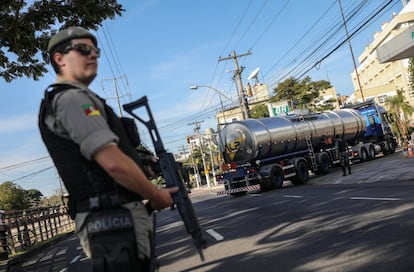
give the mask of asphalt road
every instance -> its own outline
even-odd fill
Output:
[[[399,153],[364,163],[353,165],[353,175],[342,177],[341,169],[333,169],[329,175],[311,177],[308,185],[292,186],[288,181],[281,190],[262,192],[253,192],[243,197],[217,196],[216,192],[222,187],[195,189],[191,195],[197,214],[206,233],[209,246],[203,252],[206,260],[202,262],[176,211],[165,210],[158,213],[157,250],[162,272],[189,271],[364,271],[414,271],[414,183],[413,172],[414,158],[402,158],[402,154]],[[73,235],[64,240],[27,257],[10,271],[88,271],[90,262],[83,254],[78,241]]]
[[[352,165],[353,175],[343,177],[340,168],[333,169],[329,175],[312,177],[308,185],[302,186],[293,186],[286,181],[283,189],[266,192],[254,192],[242,197],[216,197],[214,190],[204,189],[204,194],[193,197],[198,214],[205,229],[211,229],[223,237],[220,242],[208,235],[210,245],[204,252],[206,260],[202,263],[189,239],[182,239],[185,233],[175,217],[166,212],[160,214],[159,220],[158,249],[162,272],[179,271],[414,271],[414,181],[413,174],[414,158],[402,158],[401,152],[368,162]]]

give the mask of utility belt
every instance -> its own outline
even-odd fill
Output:
[[[139,201],[139,197],[130,197],[112,191],[110,192],[103,192],[91,197],[76,202],[76,212],[85,212],[97,210],[107,209],[121,206],[126,203],[134,201]]]

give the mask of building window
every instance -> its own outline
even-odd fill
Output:
[[[379,103],[385,103],[387,96],[388,95],[381,95],[377,97],[379,98],[378,99]]]

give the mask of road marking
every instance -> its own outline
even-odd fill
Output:
[[[293,198],[303,198],[303,196],[295,195],[285,195],[282,197]]]
[[[224,239],[224,237],[212,229],[208,229],[205,231],[218,241],[220,241]]]
[[[58,272],[66,272],[67,270],[67,268],[63,268],[63,269]]]
[[[81,256],[79,255],[77,256],[73,259],[71,259],[73,260],[69,263],[72,264],[78,261],[79,260]]]
[[[401,199],[399,198],[381,198],[365,197],[352,197],[349,199],[354,200],[371,200],[388,201],[398,201]]]

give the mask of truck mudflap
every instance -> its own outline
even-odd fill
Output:
[[[237,188],[231,189],[226,190],[217,192],[217,195],[233,194],[234,193],[245,192],[249,191],[258,190],[260,189],[260,184],[255,184],[257,185],[252,185],[244,187]]]

